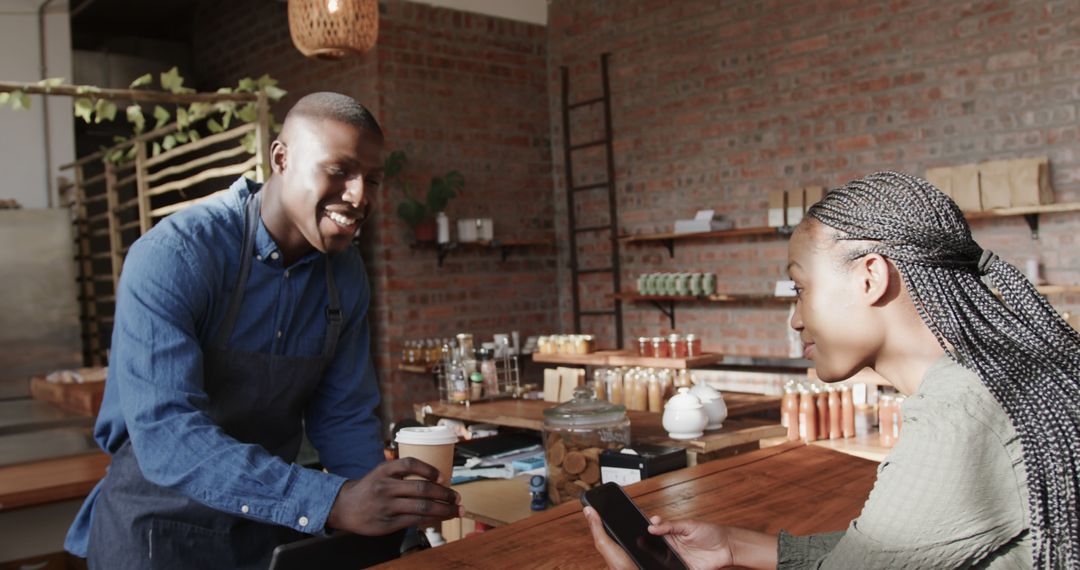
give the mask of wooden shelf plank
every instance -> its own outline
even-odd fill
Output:
[[[400,371],[422,374],[434,374],[434,369],[421,365],[410,364],[400,363],[397,368]]]
[[[791,228],[765,227],[751,227],[709,232],[679,233],[662,233],[626,236],[620,237],[619,241],[625,245],[629,244],[655,242],[708,239],[719,239],[738,238],[752,236],[785,236],[791,233]]]
[[[0,470],[0,512],[7,510],[70,499],[85,497],[104,475],[110,457],[103,453],[94,453],[8,466]]]
[[[1058,213],[1063,212],[1080,211],[1080,202],[1073,202],[1069,203],[1061,203],[1032,206],[1003,208],[974,212],[965,212],[964,214],[967,219],[983,219],[988,218],[1018,216],[1035,214]]]
[[[634,366],[658,368],[687,369],[711,365],[723,361],[725,355],[714,353],[708,353],[689,358],[664,358],[642,357],[631,351],[604,350],[585,355],[547,354],[533,353],[533,361],[539,363],[558,364],[576,366]]]
[[[606,295],[607,298],[633,302],[665,301],[684,302],[740,303],[753,302],[786,303],[795,303],[796,297],[781,297],[764,294],[738,294],[720,293],[712,295],[692,296],[676,296],[642,295],[630,292],[611,294]]]

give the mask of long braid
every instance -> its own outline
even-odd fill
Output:
[[[951,358],[975,372],[1009,417],[1019,434],[1028,480],[1035,567],[1070,568],[1080,567],[1080,515],[1077,508],[1080,486],[1080,335],[1070,327],[1016,268],[978,246],[961,211],[951,199],[924,180],[902,173],[882,171],[835,190],[809,209],[808,216],[840,232],[839,240],[858,242],[849,260],[875,252],[893,261],[902,276],[919,315]],[[999,300],[980,277],[984,277],[1002,293]]]

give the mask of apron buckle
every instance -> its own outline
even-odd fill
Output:
[[[342,310],[339,308],[332,308],[328,306],[326,309],[326,316],[329,322],[342,322]]]

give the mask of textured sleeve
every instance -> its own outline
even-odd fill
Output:
[[[880,467],[876,483],[862,512],[830,550],[816,550],[812,536],[808,544],[789,539],[792,551],[808,553],[799,567],[814,568],[949,568],[975,566],[1024,532],[1024,503],[1019,492],[1013,462],[997,435],[961,407],[942,402],[931,405],[922,401],[909,402],[912,415],[905,414],[904,432],[898,444]]]
[[[817,561],[822,559],[832,550],[845,534],[843,531],[838,532],[806,536],[795,536],[781,530],[779,535],[778,546],[778,570],[793,570],[811,567]]]

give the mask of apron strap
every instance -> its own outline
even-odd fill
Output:
[[[323,256],[326,272],[326,276],[329,299],[329,303],[326,309],[327,326],[323,354],[323,367],[325,368],[332,359],[336,351],[336,346],[343,327],[343,317],[338,290],[336,284],[332,267],[332,257],[328,254]]]
[[[262,193],[258,192],[248,196],[245,206],[245,223],[244,236],[240,253],[240,267],[237,280],[232,293],[225,317],[219,329],[214,342],[218,348],[225,348],[231,335],[238,317],[251,268],[255,237],[258,225],[259,210],[261,202]]]

